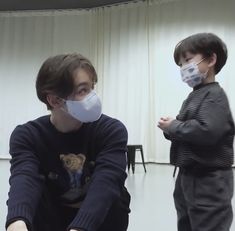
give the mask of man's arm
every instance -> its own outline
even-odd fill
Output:
[[[18,220],[14,222],[8,226],[7,231],[28,231],[27,227],[24,221],[22,220]]]
[[[9,197],[7,202],[8,210],[6,225],[6,228],[10,228],[10,224],[12,224],[11,228],[22,224],[22,222],[16,222],[18,218],[22,221],[29,226],[32,224],[32,220],[41,194],[41,187],[43,179],[39,173],[39,161],[34,153],[34,146],[32,143],[32,139],[22,126],[18,126],[13,132],[10,139],[10,153],[12,157],[10,163],[11,161],[11,175],[9,180],[10,186]]]
[[[105,129],[102,132],[102,137],[98,138],[101,145],[102,149],[97,155],[94,172],[91,178],[91,181],[88,192],[85,199],[82,204],[76,216],[68,228],[72,229],[76,229],[76,227],[83,229],[87,231],[95,230],[101,225],[108,213],[115,200],[119,199],[122,187],[124,187],[124,183],[126,178],[126,155],[127,133],[126,128],[118,120],[105,128],[101,127],[98,129]]]

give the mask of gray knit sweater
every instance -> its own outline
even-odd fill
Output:
[[[230,167],[233,163],[233,150],[234,128],[234,124],[227,97],[224,91],[217,82],[199,86],[194,89],[183,103],[179,114],[170,126],[168,130],[165,134],[166,138],[172,141],[170,152],[170,163],[179,167],[187,167],[194,166],[219,168]]]

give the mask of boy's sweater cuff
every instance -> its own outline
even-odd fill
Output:
[[[167,134],[174,138],[174,136],[177,130],[177,128],[182,122],[175,119],[175,120],[172,121],[172,122],[166,131]]]

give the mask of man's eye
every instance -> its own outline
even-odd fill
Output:
[[[86,95],[90,93],[89,92],[92,90],[89,88],[83,88],[79,90],[79,92],[78,90],[76,94],[80,96]]]
[[[82,90],[79,90],[78,94],[79,92],[79,94],[86,93],[86,89],[80,89]]]

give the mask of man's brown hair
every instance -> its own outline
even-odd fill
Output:
[[[75,53],[71,54],[63,54],[54,56],[47,59],[42,65],[38,73],[36,81],[36,87],[37,95],[40,100],[46,104],[48,109],[51,109],[51,107],[47,100],[47,96],[50,92],[62,98],[65,98],[72,94],[74,90],[74,74],[78,69],[82,69],[86,71],[89,75],[92,81],[93,87],[97,80],[97,74],[91,62],[86,58],[80,54]]]

